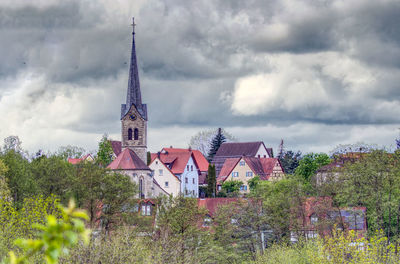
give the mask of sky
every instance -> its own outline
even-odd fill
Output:
[[[329,152],[337,145],[361,142],[394,148],[394,139],[399,136],[400,118],[400,1],[376,0],[248,0],[200,0],[194,1],[178,0],[0,0],[0,140],[10,135],[18,135],[24,148],[31,152],[41,149],[53,151],[61,146],[74,145],[94,151],[102,135],[107,132],[113,139],[120,139],[120,106],[126,99],[132,33],[131,20],[134,15],[136,24],[135,38],[143,102],[148,105],[148,149],[154,152],[166,146],[187,147],[191,137],[200,131],[222,127],[241,141],[264,141],[267,147],[277,148],[282,138],[286,148],[306,152]]]

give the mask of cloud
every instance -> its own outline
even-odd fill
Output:
[[[143,98],[149,109],[149,146],[153,151],[164,145],[186,146],[190,136],[199,130],[224,126],[242,140],[265,140],[268,145],[278,144],[281,137],[285,137],[292,147],[307,150],[329,150],[334,144],[370,140],[380,144],[389,144],[399,120],[400,81],[399,66],[400,57],[399,2],[387,0],[377,2],[357,0],[343,1],[284,0],[268,1],[201,1],[191,2],[179,0],[96,1],[88,0],[24,0],[18,1],[2,0],[0,4],[0,58],[0,123],[0,139],[12,134],[19,135],[27,149],[34,151],[39,148],[56,149],[59,145],[74,144],[93,149],[104,131],[118,139],[120,127],[119,118],[120,105],[125,99],[131,40],[131,17],[135,15],[137,52]]]

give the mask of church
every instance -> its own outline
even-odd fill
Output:
[[[126,99],[126,103],[121,105],[121,141],[111,141],[111,143],[115,157],[114,161],[107,167],[112,170],[123,173],[129,176],[133,182],[137,184],[139,188],[138,198],[147,198],[156,197],[164,194],[168,194],[154,179],[152,170],[147,165],[147,123],[148,119],[147,112],[147,105],[142,103],[135,44],[135,24],[133,19],[132,44],[127,94]]]

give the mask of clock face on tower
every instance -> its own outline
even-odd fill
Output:
[[[129,119],[133,121],[136,120],[137,116],[136,118],[136,115],[133,113],[129,115]]]

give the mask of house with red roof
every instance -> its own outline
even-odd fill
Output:
[[[296,217],[292,218],[296,220],[294,223],[291,223],[291,241],[296,242],[300,236],[310,239],[320,236],[330,235],[334,227],[338,229],[349,231],[349,230],[353,230],[359,238],[367,235],[366,207],[342,207],[340,208],[333,206],[333,202],[331,197],[307,197],[302,205],[296,208],[292,208],[292,213],[294,213]]]
[[[142,199],[147,198],[157,197],[161,195],[170,195],[154,180],[152,170],[140,159],[134,151],[129,148],[124,149],[118,156],[107,168],[117,172],[123,173],[129,176],[131,180],[137,184],[139,189],[138,198]]]
[[[80,158],[68,158],[68,162],[71,164],[75,165],[81,162],[93,162],[94,160],[91,154],[87,154]]]
[[[208,169],[208,163],[204,156],[200,152],[196,150],[176,148],[163,148],[160,152],[151,154],[151,162],[149,166],[154,172],[154,177],[157,182],[159,182],[162,188],[174,196],[181,194],[187,197],[198,197],[199,189],[199,177],[202,172],[206,172]]]
[[[255,142],[227,142],[222,144],[213,158],[211,163],[215,165],[216,171],[216,175],[218,176],[224,164],[226,159],[231,158],[251,157],[264,158],[273,158],[273,152],[272,148],[266,148],[265,144],[261,141],[257,141]]]
[[[221,187],[224,182],[231,180],[240,181],[244,184],[240,188],[240,193],[245,194],[250,192],[249,185],[248,181],[254,178],[254,177],[259,176],[260,180],[278,180],[284,178],[284,172],[280,162],[278,158],[266,158],[248,157],[245,156],[237,158],[227,158],[225,161],[217,178],[217,191],[221,190]]]

